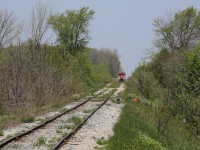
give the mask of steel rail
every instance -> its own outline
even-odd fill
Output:
[[[101,102],[101,105],[97,107],[98,108],[94,110],[85,120],[81,123],[72,131],[68,134],[63,137],[54,147],[52,150],[58,150],[62,147],[64,143],[68,141],[77,131],[81,129],[81,128],[93,114],[105,104],[109,99],[108,97],[102,104]]]
[[[37,130],[47,125],[47,124],[52,122],[58,118],[59,118],[65,114],[70,112],[83,105],[89,101],[90,99],[95,98],[101,94],[107,90],[105,90],[99,93],[94,96],[90,97],[86,100],[75,106],[76,107],[71,108],[60,114],[59,114],[56,116],[50,119],[39,125],[35,127],[30,129],[30,130],[24,132],[16,135],[1,142],[0,143],[0,148],[1,148],[12,142],[21,138],[25,136],[26,135],[30,134],[36,130]]]

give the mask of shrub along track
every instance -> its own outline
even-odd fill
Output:
[[[60,113],[60,114],[37,126],[25,132],[19,134],[3,141],[1,142],[0,143],[0,150],[1,148],[6,149],[16,149],[16,148],[20,149],[21,145],[17,143],[26,140],[21,138],[23,137],[27,138],[25,136],[33,134],[39,130],[39,129],[43,130],[42,129],[48,128],[49,124],[53,123],[54,122],[65,115],[66,115],[74,111],[78,108],[85,105],[91,100],[105,93],[109,89],[105,90],[96,94],[95,96],[90,97],[86,100],[82,102],[74,107],[70,109],[65,111],[66,112]],[[37,141],[34,145],[34,146],[37,150],[39,148],[36,146],[41,146],[44,142],[44,137],[39,137]],[[53,142],[47,146],[51,148],[54,144],[55,146],[55,140],[57,143],[58,139],[57,137],[53,138],[52,139]],[[59,133],[59,132],[58,128],[56,132]],[[65,128],[70,128],[70,126],[69,126]],[[57,144],[57,148],[58,146],[60,144]],[[30,149],[32,149],[31,146]],[[105,100],[104,103],[106,102]],[[94,110],[93,113],[95,112]],[[71,132],[70,134],[72,134]],[[44,149],[43,147],[42,149]],[[33,141],[32,142],[33,144]]]

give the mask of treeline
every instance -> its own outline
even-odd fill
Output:
[[[58,14],[53,14],[51,10],[46,4],[39,3],[34,6],[30,19],[28,37],[25,38],[22,36],[25,31],[25,23],[16,21],[17,20],[13,13],[6,10],[0,10],[0,118],[1,124],[0,128],[4,125],[2,117],[9,114],[13,114],[19,111],[31,115],[37,112],[42,108],[55,103],[61,103],[73,95],[96,89],[112,81],[112,77],[115,77],[120,68],[119,58],[117,52],[112,50],[98,50],[86,47],[90,40],[89,31],[89,24],[92,19],[95,12],[87,7],[84,7],[79,10],[67,10],[66,12]],[[45,42],[46,35],[49,29],[51,29],[56,33],[57,37],[55,44],[49,44]],[[98,61],[95,61],[92,56],[98,57]]]
[[[196,136],[200,136],[200,64],[200,12],[192,6],[186,9],[177,13],[168,20],[160,19],[161,18],[154,20],[154,25],[157,38],[156,46],[160,51],[152,55],[151,59],[143,63],[134,71],[127,84],[129,88],[149,100],[154,107],[155,105],[155,120],[158,132],[159,132],[165,135],[172,135],[174,121],[181,122],[183,127],[187,129],[191,133]]]
[[[113,49],[102,48],[104,49],[99,49],[101,50],[94,49],[90,52],[89,57],[90,55],[90,60],[91,60],[93,64],[104,64],[108,66],[109,73],[114,77],[117,77],[120,70],[121,71],[122,69],[120,64],[118,53],[117,55],[117,51],[116,49],[112,50]]]

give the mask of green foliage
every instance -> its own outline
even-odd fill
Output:
[[[140,66],[139,66],[133,75],[134,80],[135,84],[135,85],[137,89],[142,95],[143,97],[144,95],[147,99],[152,100],[156,98],[156,91],[157,93],[155,86],[156,88],[157,81],[153,75],[152,72],[149,71],[149,66],[148,64],[144,64]]]
[[[43,145],[45,145],[46,140],[43,136],[41,137],[40,137],[35,141],[34,146],[35,147],[39,147]]]
[[[74,125],[70,125],[66,124],[63,126],[63,128],[68,129],[73,129],[74,127]]]
[[[25,115],[22,119],[21,117],[21,122],[26,123],[30,123],[35,121],[34,117],[29,115],[26,116]]]
[[[69,109],[67,108],[63,108],[59,111],[62,113],[67,111]]]
[[[128,80],[127,87],[127,91],[130,93],[134,92],[141,95],[148,100],[151,100],[151,105],[155,110],[155,118],[153,118],[157,131],[167,139],[168,146],[172,149],[197,149],[197,139],[194,137],[200,135],[200,120],[199,116],[200,112],[199,108],[200,106],[200,87],[199,89],[200,81],[200,49],[199,44],[195,45],[200,36],[199,30],[197,29],[200,24],[200,13],[192,7],[180,12],[179,12],[168,22],[164,22],[159,19],[155,21],[157,30],[156,31],[160,36],[159,42],[161,43],[160,52],[156,53],[148,63],[139,66]],[[179,138],[174,137],[174,135],[179,135]],[[191,140],[183,140],[191,137]],[[195,35],[192,39],[190,35]],[[181,34],[182,36],[177,35],[177,33]],[[140,141],[138,145],[141,145]]]
[[[80,82],[85,83],[85,86],[90,86],[92,85],[91,76],[92,72],[91,71],[91,65],[88,59],[86,54],[82,53],[78,54],[77,53],[76,57],[74,57],[70,55],[68,58],[70,61],[69,71],[70,70],[71,70],[73,75],[76,77],[74,80],[80,80]]]
[[[5,114],[4,115],[0,115],[0,123],[1,121],[0,125],[0,129],[1,129],[5,128],[8,123],[11,122],[11,123],[17,121],[17,117],[15,115],[11,115]]]
[[[63,130],[61,129],[56,129],[56,133],[61,134],[63,133]]]
[[[120,118],[118,122],[114,127],[114,136],[109,139],[108,142],[107,149],[114,150],[129,149],[131,150],[136,148],[137,147],[138,149],[145,145],[147,146],[147,147],[144,148],[148,148],[147,143],[147,140],[138,140],[141,139],[141,135],[148,136],[151,140],[149,141],[154,141],[155,146],[158,143],[162,143],[162,145],[166,145],[165,141],[163,141],[163,137],[156,131],[156,128],[153,121],[153,115],[154,115],[150,108],[147,107],[142,104],[137,103],[137,104],[132,102],[132,99],[127,98],[126,100],[126,104],[123,109]],[[124,94],[127,95],[128,93]]]
[[[186,73],[185,78],[186,76],[186,82],[185,86],[187,90],[189,93],[190,94],[196,96],[200,95],[200,85],[199,87],[200,81],[200,45],[198,45],[190,51],[186,53],[185,71]]]
[[[73,117],[68,120],[70,123],[74,123],[75,125],[79,125],[82,121],[82,119],[76,116]]]
[[[107,149],[112,150],[130,149],[130,150],[134,149],[138,150],[149,149],[168,149],[172,150],[183,149],[198,149],[199,143],[197,138],[189,132],[184,124],[182,124],[178,118],[170,119],[172,117],[169,112],[163,111],[161,116],[163,117],[164,115],[169,118],[169,122],[165,128],[166,133],[158,132],[157,127],[157,122],[158,116],[154,113],[156,112],[154,107],[147,106],[142,103],[132,103],[132,97],[139,97],[134,94],[128,92],[127,88],[123,94],[126,101],[126,104],[123,109],[120,118],[118,122],[114,127],[114,136],[109,139],[106,143],[108,145],[105,145]]]
[[[199,99],[200,91],[199,84],[200,86],[200,80],[199,76],[200,68],[200,49],[199,44],[195,45],[200,38],[199,26],[200,24],[200,13],[196,8],[190,7],[186,9],[175,14],[168,22],[160,19],[155,20],[156,33],[158,33],[159,43],[162,45],[159,45],[160,51],[154,55],[151,61],[138,67],[132,75],[132,76],[128,81],[127,86],[132,87],[128,89],[140,94],[146,98],[152,101],[153,106],[156,106],[157,126],[158,131],[163,134],[167,134],[170,127],[170,123],[176,116],[180,121],[185,120],[185,124],[189,125],[188,129],[192,134],[199,135],[200,133],[200,125],[199,111],[200,103]]]
[[[154,55],[151,63],[152,67],[153,74],[157,80],[158,80],[160,84],[164,85],[165,83],[164,84],[165,79],[164,79],[166,75],[165,74],[164,66],[166,61],[170,58],[170,54],[166,49],[162,49],[162,50]]]
[[[112,84],[108,87],[111,88],[117,88],[122,84],[119,82],[115,82],[111,83]]]
[[[89,7],[83,7],[79,10],[67,10],[65,14],[64,13],[56,15],[51,16],[49,20],[49,23],[58,36],[58,40],[62,46],[62,55],[65,56],[66,56],[67,53],[74,55],[79,51],[83,51],[87,44],[90,38],[89,35],[89,31],[88,29],[89,23],[92,18],[94,14],[94,12],[93,10],[89,10]]]
[[[199,74],[200,70],[200,49],[199,45],[198,45],[190,51],[186,53],[185,57],[185,61],[183,63],[182,72],[180,76],[179,75],[179,80],[176,92],[175,91],[176,97],[180,104],[178,106],[180,111],[179,115],[188,121],[186,122],[192,126],[193,133],[195,130],[195,134],[200,134],[200,120],[199,116],[200,110],[199,111],[200,103],[200,96],[199,98],[200,92],[200,86],[199,88],[200,82]]]
[[[82,113],[90,113],[94,111],[94,109],[87,109],[82,111],[84,112]]]
[[[91,68],[92,72],[91,77],[93,82],[96,84],[98,83],[105,84],[111,81],[112,78],[108,71],[107,67],[105,66],[107,65],[101,64],[94,64],[94,66],[93,64]]]
[[[195,46],[194,48],[187,52],[187,51],[181,53],[179,52],[170,52],[162,51],[155,55],[151,62],[148,63],[137,68],[130,79],[128,81],[128,86],[132,87],[132,90],[138,94],[140,94],[149,100],[151,100],[153,105],[154,106],[158,107],[156,115],[157,115],[157,123],[158,131],[166,134],[169,128],[168,124],[175,116],[179,116],[180,121],[181,120],[185,119],[187,124],[191,127],[187,130],[189,130],[193,133],[198,135],[200,131],[199,120],[198,114],[200,113],[198,108],[200,107],[199,94],[199,78],[200,66],[199,46]],[[172,117],[168,116],[172,115]]]
[[[104,85],[110,81],[111,80],[110,76],[108,79],[108,70],[104,69],[103,67],[99,68],[98,66],[95,66],[89,61],[87,51],[81,53],[77,53],[76,56],[75,56],[68,54],[66,55],[66,59],[63,59],[59,53],[58,52],[58,48],[52,48],[51,52],[47,52],[47,56],[51,64],[55,69],[56,70],[55,74],[56,80],[54,81],[60,82],[61,79],[63,84],[67,87],[72,87],[69,89],[71,94],[76,94],[81,91],[86,90],[85,91],[91,88],[93,89],[100,85]],[[63,77],[65,77],[65,80],[63,80]]]
[[[162,146],[159,142],[153,139],[152,138],[145,135],[141,135],[133,142],[134,146],[134,149],[137,150],[150,150],[148,149],[153,150],[166,150],[166,148]]]
[[[171,143],[170,147],[175,150],[179,149],[183,149],[187,150],[188,149],[197,150],[199,146],[199,140],[195,135],[191,134],[190,130],[188,130],[187,125],[183,124],[178,118],[174,118],[173,121],[172,119],[168,125],[169,130],[167,134],[167,138],[169,139]]]
[[[117,77],[119,72],[121,71],[121,68],[118,53],[117,55],[117,50],[107,49],[99,49],[101,50],[93,49],[89,49],[89,57],[93,65],[94,64],[105,64],[109,72],[113,77]]]
[[[53,148],[60,139],[61,138],[55,137],[51,137],[50,141],[49,139],[47,145],[49,149],[53,149]]]
[[[196,8],[192,7],[188,7],[188,8],[175,14],[174,16],[167,21],[163,21],[165,20],[159,18],[159,19],[154,20],[154,21],[155,30],[160,39],[157,41],[158,46],[162,48],[167,48],[167,49],[172,51],[177,50],[181,50],[181,51],[190,46],[195,44],[199,41],[200,37],[200,32],[199,28],[200,24],[200,14],[198,10]]]

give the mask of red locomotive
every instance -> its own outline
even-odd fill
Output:
[[[121,72],[118,74],[119,80],[119,82],[124,82],[125,80],[125,75],[127,75],[123,72]]]

